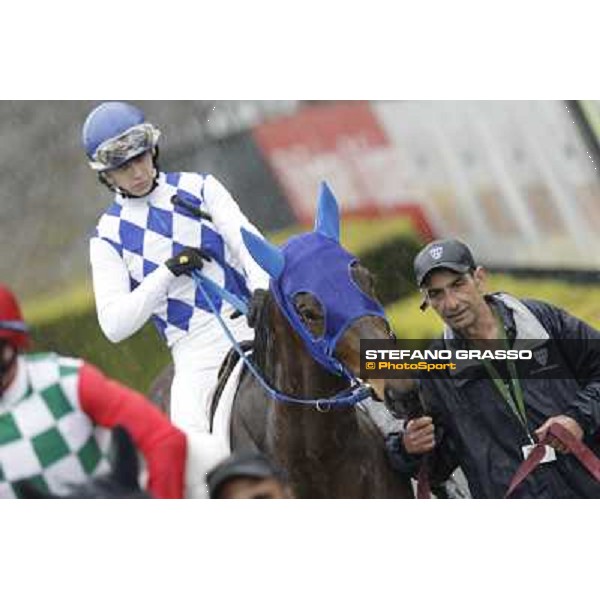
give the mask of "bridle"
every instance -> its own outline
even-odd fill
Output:
[[[343,375],[349,382],[349,386],[335,395],[323,398],[312,398],[291,396],[276,389],[267,382],[241,347],[235,338],[214,304],[211,297],[207,290],[211,291],[230,303],[245,316],[248,312],[248,304],[246,300],[232,294],[198,271],[193,271],[192,276],[204,298],[236,352],[261,386],[274,400],[285,403],[301,405],[313,407],[320,412],[328,412],[331,408],[345,406],[352,406],[366,399],[372,395],[373,391],[371,386],[355,376],[340,363],[343,370]]]

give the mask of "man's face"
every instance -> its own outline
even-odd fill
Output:
[[[142,197],[149,193],[153,186],[155,171],[152,155],[152,151],[147,151],[141,155],[132,159],[119,168],[111,170],[104,174],[109,183],[135,197]]]
[[[434,270],[427,278],[423,287],[429,304],[440,316],[449,327],[458,332],[463,331],[476,325],[482,308],[485,304],[483,293],[484,272],[479,266],[474,273],[462,274],[445,269]]]
[[[218,499],[286,499],[291,497],[288,488],[274,478],[258,479],[250,477],[236,477],[225,483],[220,487]]]

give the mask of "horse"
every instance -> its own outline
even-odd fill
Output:
[[[16,485],[18,497],[24,499],[56,499],[60,498],[77,499],[149,499],[153,497],[139,486],[140,467],[136,449],[131,438],[125,429],[117,426],[113,431],[113,439],[115,450],[115,458],[112,471],[107,475],[95,478],[83,484],[74,485],[67,495],[59,496],[42,490],[27,480],[23,481]]]
[[[252,307],[255,336],[249,367],[243,369],[233,401],[229,430],[232,451],[262,451],[287,472],[296,498],[413,498],[410,480],[393,471],[386,458],[384,437],[366,410],[354,401],[364,398],[365,385],[370,384],[374,398],[383,399],[390,387],[402,393],[406,383],[400,380],[377,380],[361,382],[355,378],[360,371],[360,339],[393,339],[393,332],[375,295],[373,275],[341,246],[339,239],[340,218],[337,201],[326,184],[322,183],[314,231],[294,236],[280,248],[249,232],[242,230],[246,246],[255,260],[271,277],[269,291],[253,297],[261,300]],[[169,372],[164,372],[155,382],[150,392],[151,397],[164,405],[170,379]]]

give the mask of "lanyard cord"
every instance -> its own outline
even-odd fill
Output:
[[[483,363],[492,381],[503,398],[524,428],[530,440],[532,439],[528,428],[523,393],[522,389],[515,365],[513,360],[507,359],[507,365],[510,376],[511,387],[502,379],[497,370],[488,359],[484,359]],[[508,350],[509,346],[503,322],[497,312],[494,310],[498,325],[499,332],[505,349]]]

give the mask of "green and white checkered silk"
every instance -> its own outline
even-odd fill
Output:
[[[97,427],[81,409],[78,396],[78,379],[82,361],[49,353],[24,355],[27,373],[28,387],[25,395],[8,410],[0,411],[0,498],[14,498],[19,495],[13,485],[26,479],[42,490],[61,495],[68,493],[72,485],[84,483],[90,478],[110,471],[107,456],[111,433],[106,429]]]

